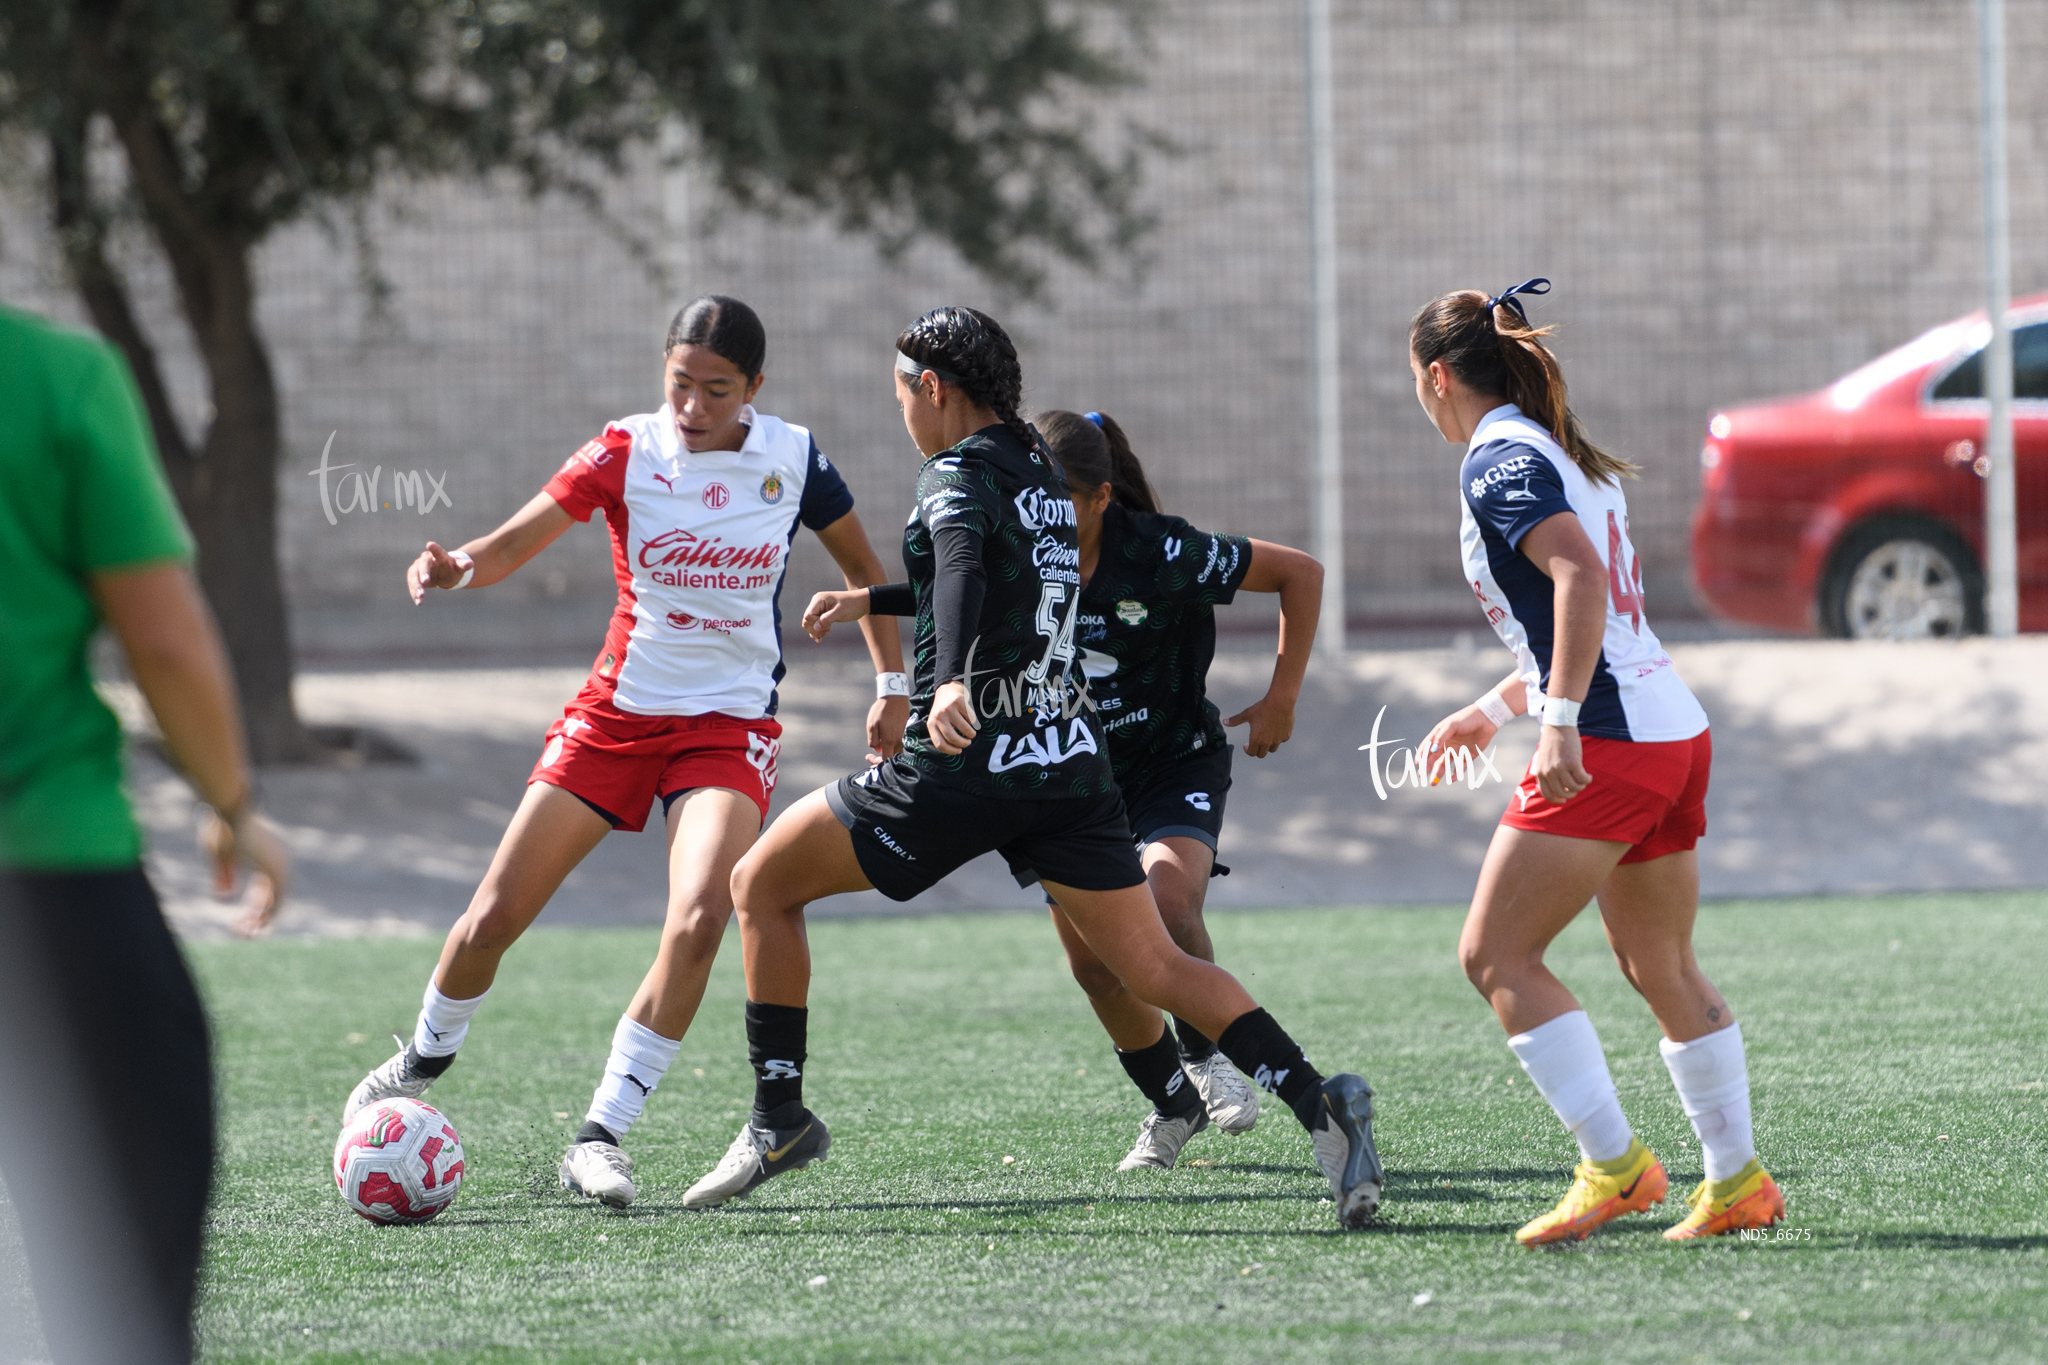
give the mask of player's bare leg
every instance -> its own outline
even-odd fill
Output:
[[[803,915],[807,903],[825,896],[870,888],[847,831],[820,791],[814,791],[783,814],[733,870],[732,893],[740,930],[748,992],[747,1023],[756,1090],[753,1112],[717,1167],[685,1192],[685,1207],[710,1209],[751,1191],[769,1178],[826,1159],[831,1140],[825,1125],[802,1104],[802,1073],[806,1058],[807,1001],[811,965]]]
[[[450,930],[416,1025],[414,1039],[360,1082],[344,1104],[344,1123],[366,1104],[397,1097],[418,1098],[451,1063],[507,949],[526,931],[567,876],[612,828],[607,820],[565,790],[540,782],[530,783],[467,910]]]
[[[704,787],[686,792],[668,807],[666,825],[669,844],[670,884],[666,918],[658,954],[615,1031],[605,1067],[582,1126],[563,1158],[559,1172],[563,1187],[618,1208],[637,1197],[630,1158],[621,1145],[678,1054],[681,1039],[694,1019],[731,913],[730,877],[733,867],[753,843],[761,822],[761,809],[751,796],[726,788]]]

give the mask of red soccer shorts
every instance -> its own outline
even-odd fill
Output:
[[[1593,783],[1562,806],[1542,796],[1533,776],[1524,776],[1500,822],[1510,827],[1577,838],[1622,842],[1631,845],[1621,863],[1645,862],[1694,847],[1707,828],[1704,804],[1711,770],[1711,732],[1705,731],[1688,740],[1648,743],[1598,737],[1582,738],[1582,761]]]
[[[715,787],[737,791],[755,801],[765,822],[775,782],[781,727],[773,718],[743,719],[715,713],[695,716],[646,716],[620,711],[608,699],[586,688],[547,731],[544,751],[528,780],[560,787],[601,811],[619,830],[642,831],[655,797],[668,798],[692,788]]]

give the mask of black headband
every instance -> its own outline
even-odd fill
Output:
[[[1489,316],[1494,308],[1504,305],[1511,308],[1525,324],[1528,320],[1523,307],[1514,297],[1519,294],[1540,295],[1549,293],[1551,281],[1547,278],[1537,277],[1525,281],[1486,300],[1486,309]]]

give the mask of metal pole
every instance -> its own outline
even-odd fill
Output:
[[[1314,550],[1326,573],[1315,650],[1325,658],[1342,658],[1346,632],[1338,264],[1333,113],[1330,0],[1306,0],[1306,71],[1310,217],[1314,438],[1312,451],[1311,510]]]
[[[2004,0],[1980,0],[1983,107],[1983,163],[1987,307],[1992,333],[1983,355],[1984,386],[1989,408],[1985,442],[1987,465],[1985,494],[1986,624],[1993,637],[2011,637],[2018,632],[2018,607],[2016,556],[2012,341],[2007,316],[2011,292]]]

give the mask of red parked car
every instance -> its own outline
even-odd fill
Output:
[[[1983,443],[1987,412],[1982,383],[1982,353],[1990,328],[1981,312],[1930,331],[1813,394],[1714,413],[1701,454],[1703,495],[1693,524],[1693,568],[1698,591],[1714,611],[1733,620],[1793,632],[1860,638],[1945,638],[1984,630]],[[2048,631],[2048,293],[2018,301],[2008,315],[2013,328],[2018,562],[2021,630]]]

